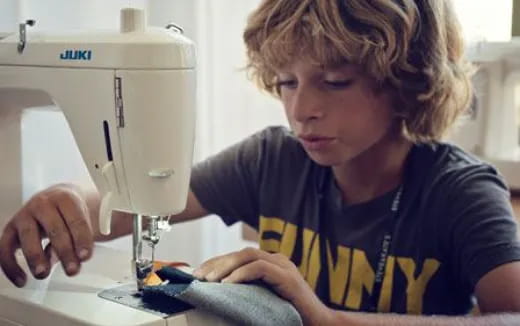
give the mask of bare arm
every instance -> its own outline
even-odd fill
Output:
[[[478,299],[480,310],[487,315],[481,316],[455,317],[431,317],[382,314],[348,313],[350,312],[332,311],[332,320],[331,325],[395,326],[394,325],[406,326],[411,325],[438,326],[485,326],[489,325],[504,326],[520,325],[520,262],[514,262],[499,267],[486,274],[478,283],[476,287],[476,295]]]
[[[413,316],[386,314],[374,314],[356,313],[336,312],[337,316],[333,317],[335,321],[329,325],[383,326],[414,326],[418,325],[427,326],[487,326],[491,325],[496,326],[514,326],[520,324],[520,314],[500,314],[483,316],[465,317],[435,317]]]

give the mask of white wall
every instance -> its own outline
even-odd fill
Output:
[[[18,2],[13,0],[2,0],[0,3],[0,33],[5,32],[12,32],[16,30],[16,27],[19,21],[19,10],[20,10]]]
[[[241,70],[245,65],[245,51],[241,35],[245,26],[247,15],[259,2],[258,0],[218,0],[196,0],[195,15],[197,23],[197,33],[195,37],[199,56],[199,112],[197,150],[201,158],[211,155],[267,125],[286,123],[279,102],[264,94],[259,93]],[[211,220],[204,225],[203,238],[212,246],[203,248],[203,256],[207,257],[239,249],[246,245],[252,245],[241,240],[241,228],[238,224],[229,229],[219,221]]]
[[[471,42],[476,41],[508,41],[511,37],[512,11],[512,0],[453,0],[454,5],[460,20],[466,39]]]
[[[36,19],[37,23],[35,28],[44,30],[61,29],[74,29],[97,28],[106,29],[119,27],[119,11],[122,7],[126,7],[131,3],[132,7],[141,8],[145,8],[146,4],[146,0],[90,0],[86,1],[76,0],[14,0],[19,3],[21,19]],[[2,0],[5,1],[13,1],[11,0]]]

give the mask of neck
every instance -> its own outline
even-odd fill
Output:
[[[406,159],[413,144],[402,136],[396,136],[377,143],[353,160],[343,165],[332,167],[333,172],[338,186],[341,190],[344,201],[350,204],[366,202],[381,195],[395,188],[402,183]]]

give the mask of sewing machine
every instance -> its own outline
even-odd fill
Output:
[[[26,108],[53,104],[62,109],[90,174],[102,198],[100,212],[100,229],[105,235],[110,232],[111,212],[117,210],[135,214],[131,264],[121,252],[99,246],[95,248],[93,258],[84,264],[79,275],[72,278],[66,276],[60,267],[55,266],[49,278],[44,281],[30,281],[24,289],[14,288],[3,279],[0,283],[0,325],[177,325],[226,324],[218,318],[194,309],[171,316],[143,308],[135,298],[152,266],[154,249],[159,241],[161,231],[169,228],[168,217],[185,209],[188,191],[193,148],[195,113],[195,63],[194,44],[183,35],[181,28],[173,24],[163,28],[148,28],[143,10],[133,9],[122,9],[120,31],[61,33],[39,33],[31,31],[32,21],[20,24],[19,31],[0,39],[0,121],[0,128],[10,124],[11,112],[19,112]],[[17,142],[2,149],[0,156],[17,158]],[[13,168],[12,188],[18,192],[20,181],[16,177],[16,164],[7,164],[3,169]],[[151,248],[151,259],[143,257],[143,245]],[[143,219],[147,219],[148,230],[142,232]]]

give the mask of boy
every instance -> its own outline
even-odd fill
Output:
[[[260,230],[260,249],[250,248],[209,260],[196,270],[195,275],[210,281],[239,282],[262,279],[297,308],[306,324],[387,325],[431,325],[520,324],[520,286],[520,246],[505,184],[492,167],[439,140],[468,105],[472,94],[469,78],[471,68],[464,60],[460,32],[449,0],[264,0],[250,17],[244,36],[248,51],[250,71],[261,87],[281,99],[291,128],[267,128],[194,167],[187,210],[172,219],[179,222],[217,213],[228,224],[241,220]],[[50,265],[40,244],[39,227],[48,235],[65,268],[72,276],[91,253],[92,237],[89,220],[96,240],[102,240],[97,225],[98,194],[86,194],[73,185],[58,185],[35,196],[9,222],[0,241],[0,263],[7,276],[21,287],[26,276],[14,260],[14,250],[21,246],[33,273],[40,278],[47,277]],[[131,220],[123,213],[115,213],[113,238],[131,232]],[[483,313],[504,313],[480,317],[425,317],[393,314],[462,316],[470,311],[474,294]]]

